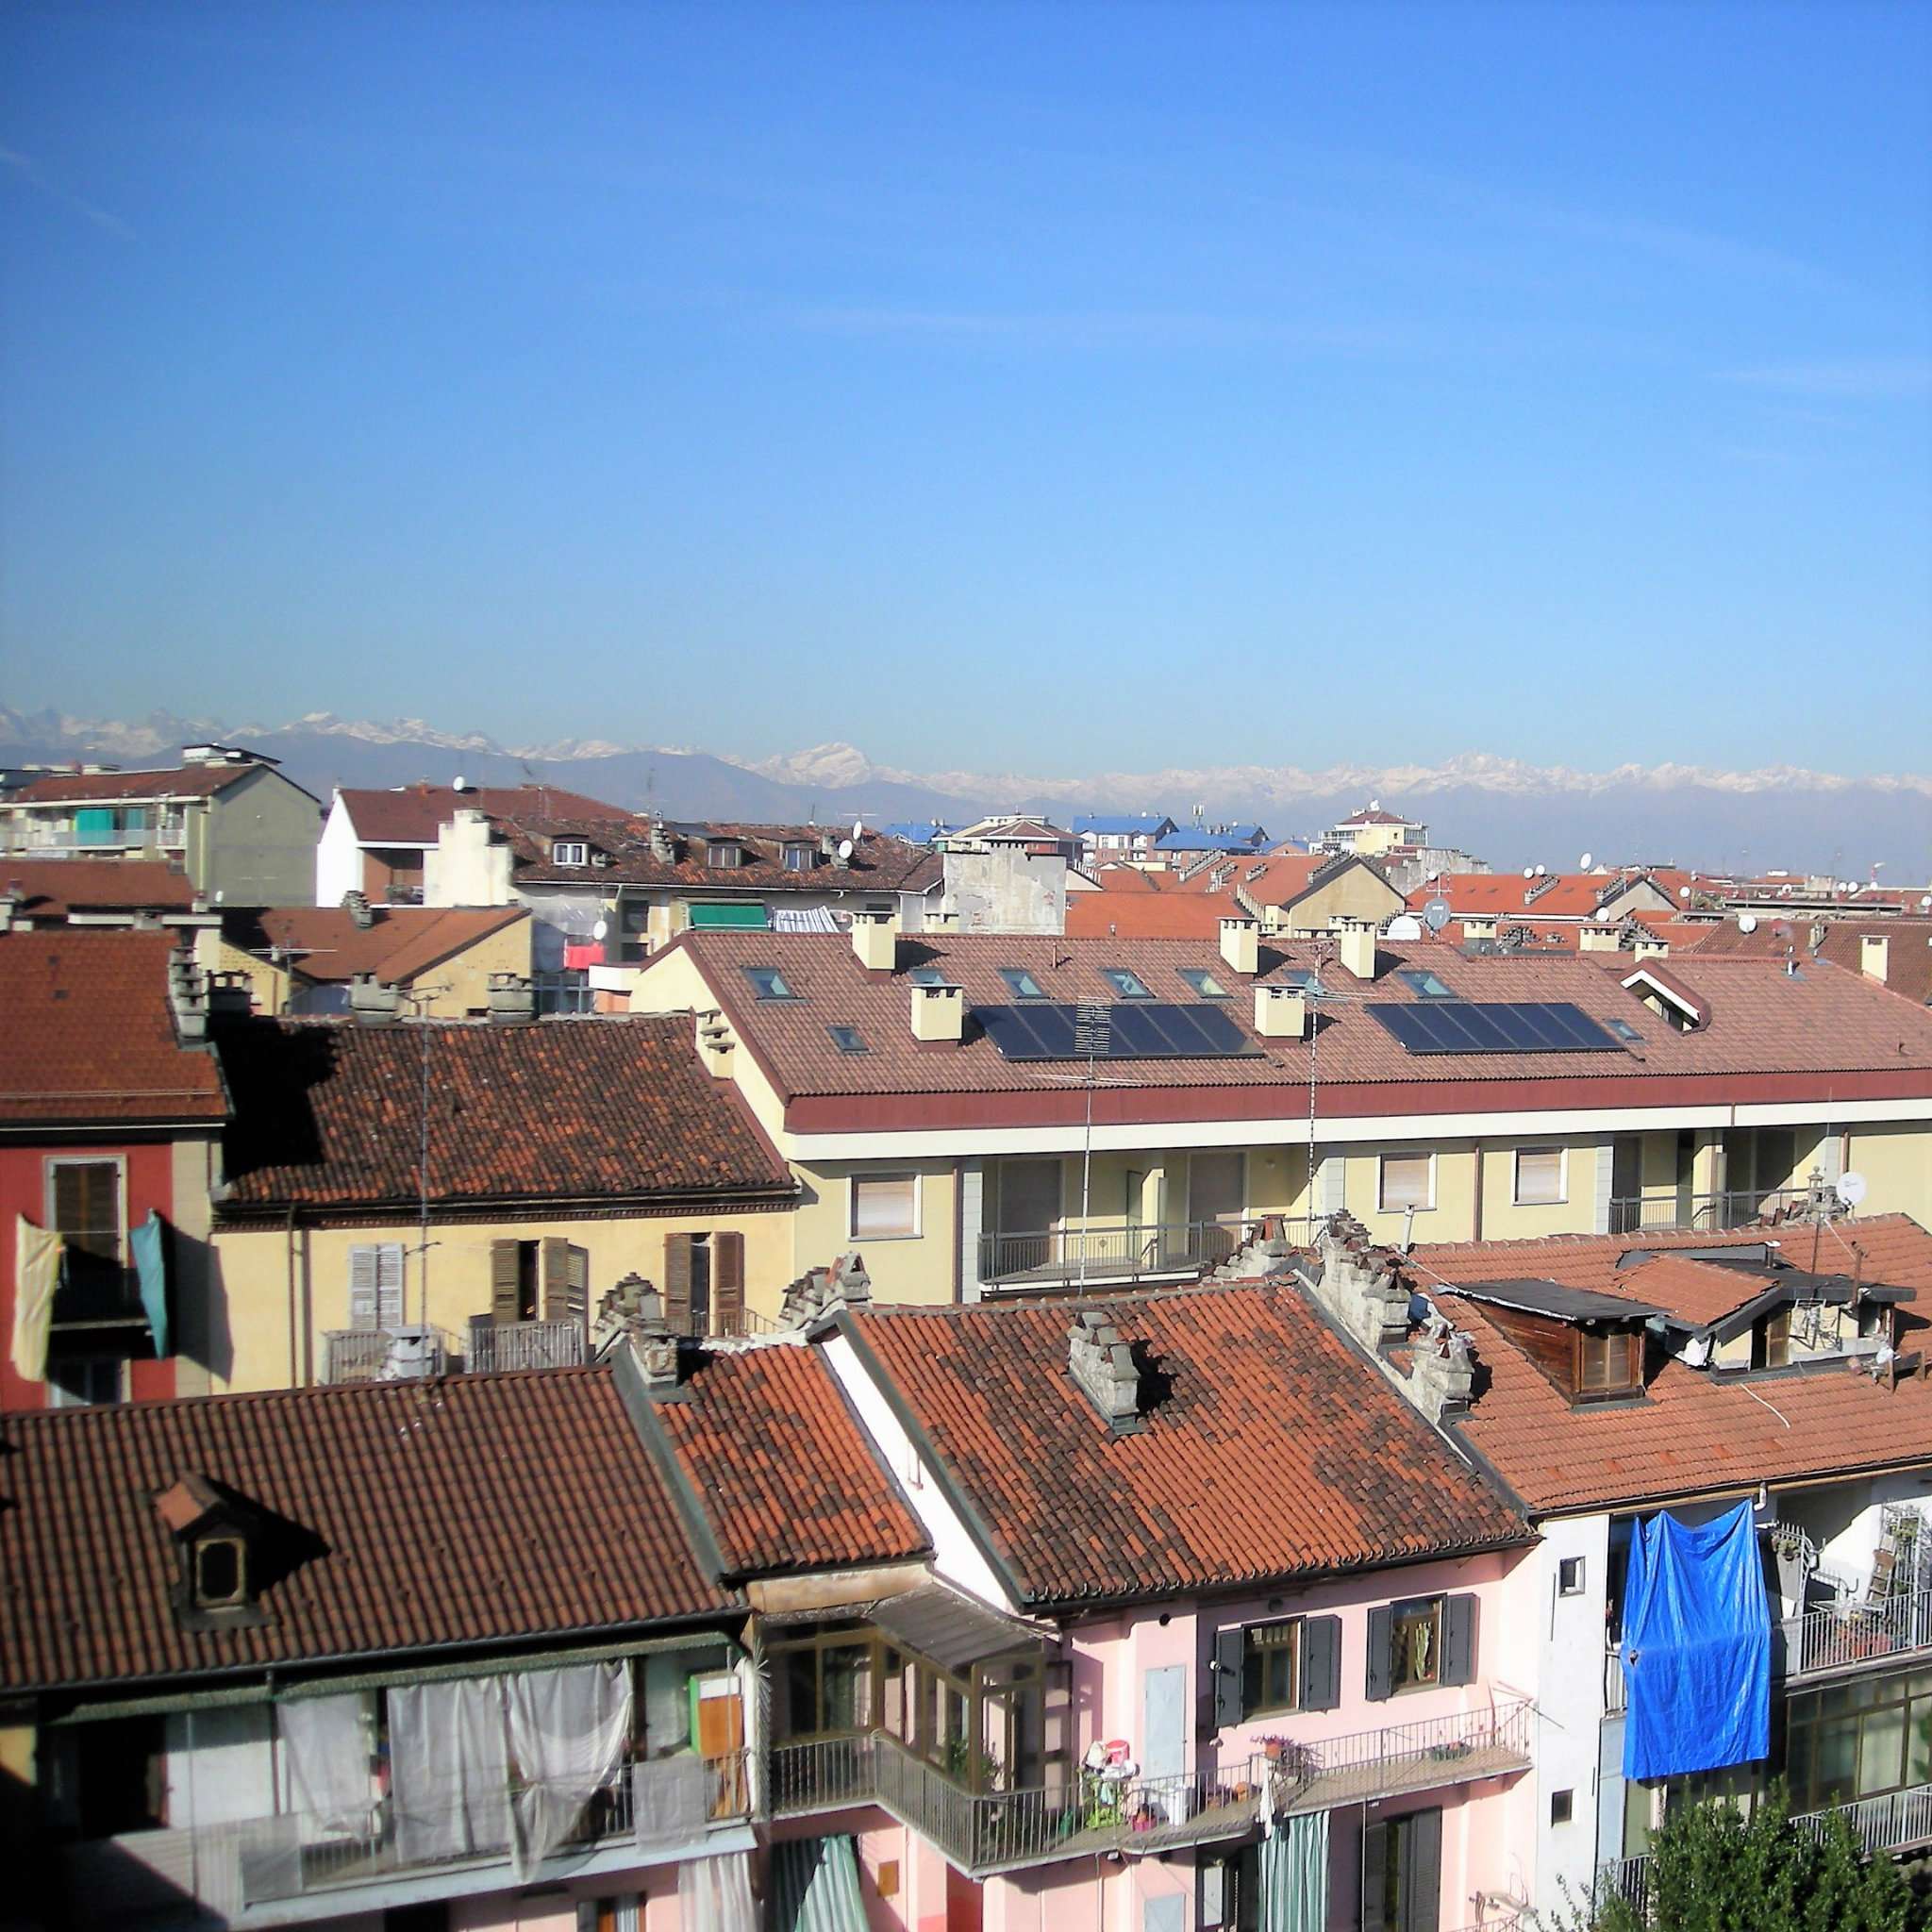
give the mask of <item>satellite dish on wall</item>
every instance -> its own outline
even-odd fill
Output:
[[[592,929],[592,938],[601,942],[607,938],[608,929],[607,921],[601,918],[594,923]]]
[[[1440,933],[1449,921],[1452,912],[1449,903],[1439,894],[1426,901],[1422,912],[1423,921],[1431,932]]]
[[[849,839],[840,841],[837,854],[841,858],[849,859],[854,852],[854,841]]]
[[[1738,925],[1740,933],[1747,934],[1753,933],[1757,929],[1757,917],[1750,913],[1744,913],[1739,917]]]
[[[1848,1206],[1855,1208],[1861,1204],[1867,1194],[1867,1180],[1860,1173],[1847,1172],[1840,1176],[1836,1184],[1836,1191],[1840,1200]]]

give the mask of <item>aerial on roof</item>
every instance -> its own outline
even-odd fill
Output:
[[[1234,1585],[1508,1545],[1524,1540],[1524,1524],[1292,1287],[1233,1285],[1080,1302],[881,1311],[841,1317],[844,1331],[875,1360],[991,1543],[1020,1599],[1040,1606]],[[1116,1434],[1067,1371],[1070,1324],[1081,1308],[1104,1313],[1141,1365],[1144,1427]]]
[[[176,941],[168,932],[60,927],[0,935],[0,1125],[98,1123],[221,1123],[228,1109],[217,1058],[204,1046],[182,1043],[170,1003],[170,964]]]
[[[714,1618],[734,1604],[699,1568],[675,1508],[625,1415],[608,1368],[582,1368],[108,1406],[0,1417],[0,1684],[9,1690],[195,1675],[546,1636],[610,1634],[659,1620]],[[184,1630],[171,1601],[182,1566],[157,1497],[188,1478],[202,1477],[258,1522],[261,1624]]]
[[[73,913],[131,911],[187,912],[194,902],[195,889],[185,874],[164,861],[106,858],[50,859],[8,855],[0,863],[0,891],[17,897],[16,915],[30,920],[62,919]]]
[[[524,1024],[420,1021],[375,1026],[326,1020],[248,1020],[220,1029],[219,1048],[236,1100],[225,1161],[230,1191],[219,1211],[229,1220],[290,1206],[411,1208],[425,1193],[432,1205],[452,1208],[507,1201],[791,1200],[796,1184],[731,1084],[714,1079],[701,1067],[688,1018],[557,1018]]]
[[[224,935],[236,946],[291,967],[302,978],[320,983],[347,982],[358,974],[373,973],[382,984],[401,984],[483,940],[530,918],[526,908],[515,906],[487,908],[370,908],[364,920],[346,908],[294,908],[237,911],[223,917]]]
[[[647,1421],[661,1431],[675,1460],[678,1481],[702,1512],[729,1576],[743,1577],[796,1570],[900,1561],[929,1555],[929,1541],[889,1473],[882,1467],[819,1349],[781,1342],[730,1353],[685,1352],[691,1361],[676,1401],[651,1404]]]
[[[1855,974],[1878,965],[1880,954],[1866,941],[1882,941],[1883,984],[1893,992],[1920,1006],[1932,1004],[1932,919],[1921,917],[1811,918],[1801,913],[1788,918],[1766,916],[1755,919],[1748,933],[1740,920],[1728,920],[1707,926],[1700,949],[1712,955],[1732,954],[1779,958],[1822,958]]]

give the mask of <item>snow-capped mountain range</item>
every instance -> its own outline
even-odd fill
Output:
[[[394,785],[419,779],[514,783],[525,775],[672,816],[779,820],[959,821],[993,809],[1163,811],[1184,820],[1198,805],[1209,820],[1259,818],[1276,836],[1305,836],[1374,798],[1427,820],[1438,841],[1476,852],[1500,867],[1539,861],[1567,867],[1587,848],[1600,857],[1714,866],[1783,866],[1862,876],[1877,866],[1886,884],[1932,879],[1932,773],[1855,777],[1788,766],[1729,771],[1676,763],[1591,772],[1473,752],[1433,765],[1191,766],[1074,777],[982,771],[919,772],[874,761],[858,747],[838,741],[759,760],[682,745],[627,744],[598,737],[508,745],[481,732],[446,730],[421,720],[367,721],[314,711],[279,724],[157,713],[132,722],[86,718],[53,709],[27,713],[0,706],[0,763],[84,759],[131,764],[164,761],[198,739],[242,744],[281,759],[290,775],[325,798],[334,785]]]

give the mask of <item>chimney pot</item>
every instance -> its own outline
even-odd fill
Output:
[[[373,971],[353,974],[349,993],[350,1013],[353,1019],[365,1024],[384,1024],[395,1022],[400,1010],[400,991],[395,986],[380,984]]]
[[[858,910],[852,915],[851,936],[856,957],[868,973],[891,974],[896,965],[898,925],[895,914]]]
[[[1234,972],[1252,978],[1258,971],[1258,927],[1255,919],[1243,915],[1223,917],[1220,922],[1220,948],[1224,962]]]
[[[1607,923],[1589,923],[1582,925],[1579,936],[1579,950],[1585,952],[1613,951],[1618,949],[1621,927],[1617,924]]]
[[[536,990],[528,978],[510,973],[494,973],[490,975],[488,985],[488,1005],[491,1022],[508,1024],[533,1022],[537,1016]]]
[[[1303,991],[1289,986],[1264,983],[1255,987],[1254,1022],[1257,1033],[1266,1039],[1303,1039],[1307,1037],[1308,1021],[1307,1000]]]
[[[1860,964],[1863,974],[1882,984],[1888,983],[1890,936],[1879,934],[1863,934],[1860,940]]]
[[[914,985],[910,989],[910,1026],[914,1040],[923,1046],[958,1045],[963,1038],[964,1003],[962,987],[948,984]]]
[[[1333,929],[1337,940],[1340,963],[1355,979],[1372,982],[1376,978],[1379,963],[1376,927],[1370,923],[1343,916],[1333,921]]]
[[[1128,1345],[1123,1340],[1109,1318],[1100,1310],[1085,1309],[1075,1315],[1068,1335],[1069,1371],[1115,1434],[1130,1433],[1146,1427],[1140,1407],[1140,1375]]]

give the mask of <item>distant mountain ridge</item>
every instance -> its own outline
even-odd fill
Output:
[[[1156,810],[1185,820],[1198,804],[1210,820],[1258,818],[1277,836],[1314,832],[1374,797],[1427,819],[1438,841],[1475,852],[1501,868],[1537,862],[1570,867],[1586,849],[1600,858],[1670,860],[1709,868],[1788,866],[1863,878],[1877,865],[1887,884],[1932,880],[1932,774],[1852,777],[1783,765],[1739,773],[1679,763],[1589,772],[1484,754],[1460,755],[1437,765],[1197,766],[1074,778],[964,771],[923,773],[874,762],[858,747],[837,741],[758,761],[688,746],[628,745],[595,737],[508,746],[481,732],[448,732],[421,720],[353,721],[316,711],[277,725],[156,712],[131,723],[0,707],[0,763],[44,762],[78,758],[132,764],[165,761],[200,738],[244,745],[280,759],[291,776],[325,799],[335,785],[389,787],[422,780],[513,784],[527,776],[675,817],[783,821],[959,821],[991,810]]]

